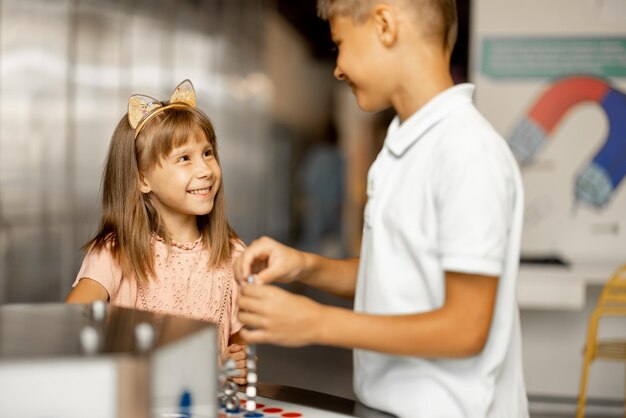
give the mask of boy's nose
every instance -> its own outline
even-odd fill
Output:
[[[336,66],[333,73],[335,78],[339,80],[345,80],[345,75],[338,65]]]

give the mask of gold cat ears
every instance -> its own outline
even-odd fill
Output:
[[[170,98],[169,104],[164,105],[157,100],[149,96],[141,95],[137,94],[130,97],[128,103],[128,120],[130,125],[135,131],[135,139],[146,124],[150,120],[156,115],[167,109],[178,108],[196,107],[196,97],[194,88],[190,80],[186,79],[177,86]]]

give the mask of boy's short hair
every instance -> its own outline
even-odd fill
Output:
[[[326,21],[335,16],[351,16],[355,22],[362,22],[368,15],[374,5],[383,2],[401,5],[412,9],[419,20],[419,24],[426,34],[439,37],[443,42],[444,47],[451,52],[456,41],[458,26],[456,0],[318,0],[317,5],[318,16]]]

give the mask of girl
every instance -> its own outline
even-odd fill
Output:
[[[245,371],[245,356],[239,332],[242,326],[237,317],[238,285],[233,277],[232,267],[234,259],[243,251],[243,245],[227,222],[224,206],[224,195],[214,129],[207,116],[195,107],[195,94],[191,81],[185,80],[177,87],[168,103],[162,103],[148,96],[134,95],[129,99],[128,110],[113,133],[103,177],[103,203],[101,223],[97,235],[83,247],[87,253],[66,303],[90,303],[96,300],[108,301],[116,305],[210,321],[217,324],[220,351],[237,361],[237,367]],[[245,383],[244,377],[233,380],[241,384]]]

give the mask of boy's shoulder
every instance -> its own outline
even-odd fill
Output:
[[[441,130],[432,149],[431,158],[437,163],[433,166],[438,173],[445,173],[441,178],[445,178],[455,173],[462,177],[469,171],[474,171],[494,174],[498,173],[505,178],[513,179],[518,168],[507,141],[480,113],[473,105],[453,113],[442,123]]]
[[[439,140],[444,149],[453,152],[465,153],[477,148],[483,150],[491,148],[501,150],[508,147],[504,138],[478,110],[473,104],[472,104],[449,114],[449,115],[441,121],[442,129]]]

